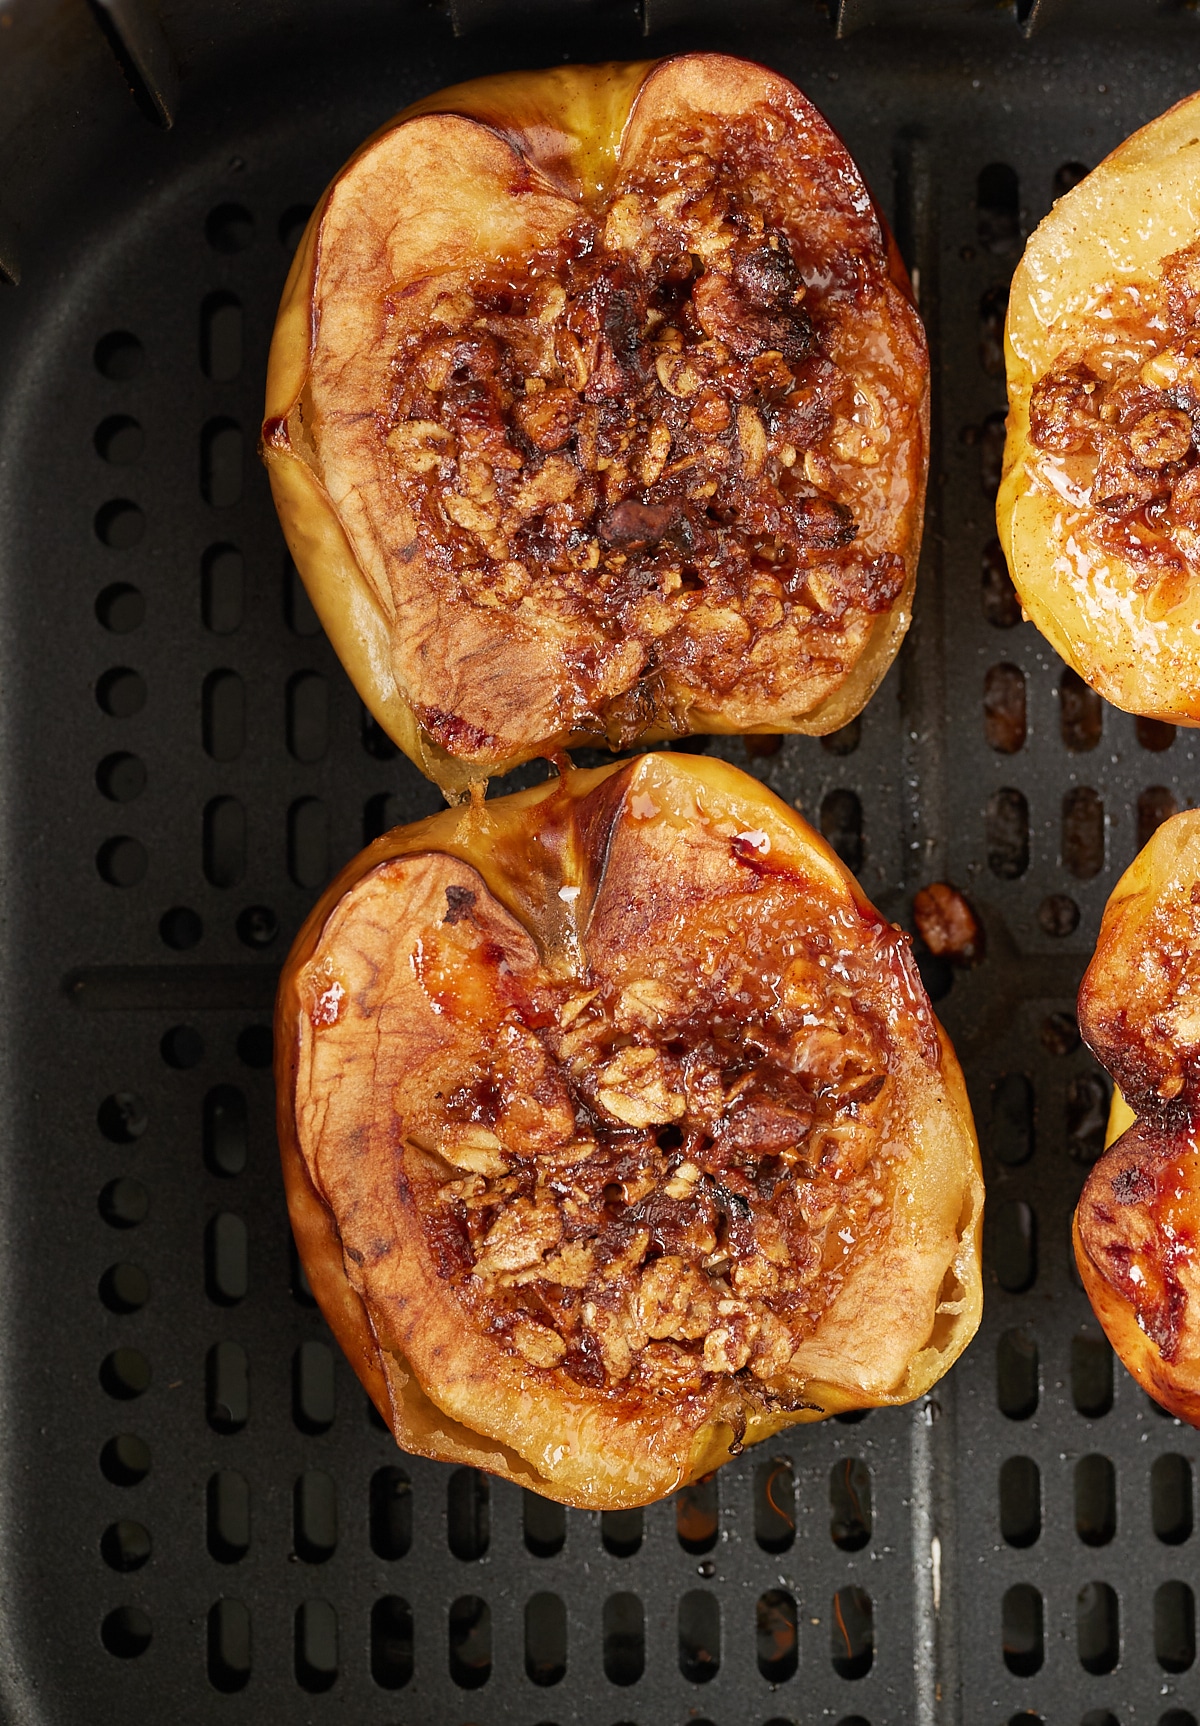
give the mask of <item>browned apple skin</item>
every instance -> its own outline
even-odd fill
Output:
[[[1200,812],[1188,811],[1164,823],[1116,886],[1105,912],[1095,954],[1079,993],[1079,1023],[1085,1039],[1116,1080],[1104,1153],[1087,1177],[1072,1230],[1076,1260],[1087,1296],[1118,1356],[1140,1385],[1167,1410],[1194,1425],[1200,1425],[1200,1296],[1195,1250],[1200,1240],[1200,1160],[1197,1127],[1200,1022],[1193,1023],[1198,997],[1195,959],[1200,958],[1193,895],[1200,882]]]
[[[342,1243],[330,1206],[313,1185],[297,1131],[296,1096],[302,976],[340,904],[386,860],[423,855],[459,859],[477,870],[487,888],[533,934],[547,963],[561,964],[572,943],[560,881],[595,882],[609,855],[612,819],[635,796],[650,796],[680,820],[696,796],[707,797],[752,834],[768,830],[777,851],[801,860],[846,908],[881,926],[856,883],[820,838],[757,783],[721,762],[652,755],[481,805],[454,810],[384,836],[345,869],[315,907],[292,949],[281,981],[276,1017],[278,1125],[285,1185],[297,1243],[317,1300],[355,1370],[405,1450],[478,1466],[569,1504],[607,1510],[651,1501],[722,1462],[735,1450],[799,1420],[818,1419],[846,1408],[907,1401],[927,1390],[965,1347],[978,1324],[981,1302],[978,1251],[983,1195],[970,1110],[958,1063],[926,1003],[929,1024],[936,1032],[933,1057],[910,1048],[897,1084],[912,1085],[912,1195],[912,1209],[929,1214],[923,1245],[906,1273],[899,1237],[877,1262],[871,1312],[890,1285],[900,1292],[909,1273],[924,1292],[901,1296],[901,1306],[928,1301],[933,1327],[893,1386],[865,1396],[828,1373],[810,1380],[800,1407],[738,1411],[718,1403],[700,1428],[679,1426],[671,1409],[648,1424],[645,1410],[605,1429],[604,1454],[558,1474],[543,1473],[516,1445],[449,1416],[436,1402],[348,1279]],[[563,1431],[579,1416],[580,1398],[564,1402]],[[619,946],[637,948],[633,925],[613,935]],[[636,919],[644,889],[631,882],[630,913]],[[549,1407],[560,1392],[543,1382],[537,1397]],[[851,1340],[865,1314],[838,1321]],[[836,1325],[824,1354],[836,1362]],[[483,1358],[463,1371],[490,1372]],[[591,811],[581,827],[572,806]],[[950,1226],[943,1247],[936,1230]],[[935,1225],[934,1211],[953,1219]]]
[[[578,67],[484,79],[439,93],[408,110],[363,146],[318,204],[285,288],[272,349],[262,447],[284,533],[327,632],[362,698],[387,732],[449,795],[531,757],[575,744],[649,742],[693,732],[830,732],[858,714],[892,662],[908,625],[920,542],[928,442],[928,364],[900,254],[841,144],[794,88],[766,70],[717,54],[626,66]],[[450,617],[439,594],[445,578],[416,560],[410,569],[393,568],[389,548],[414,536],[414,519],[400,506],[386,532],[366,521],[354,498],[375,494],[382,469],[374,457],[369,480],[343,462],[331,479],[302,423],[311,403],[317,296],[331,267],[325,214],[347,175],[398,127],[409,127],[414,176],[435,176],[447,160],[477,159],[478,184],[457,187],[445,210],[424,211],[404,260],[387,278],[398,303],[407,269],[423,294],[430,263],[461,275],[472,255],[519,258],[612,191],[643,121],[693,110],[733,125],[755,102],[796,111],[822,140],[827,182],[810,193],[826,200],[828,239],[882,268],[897,365],[912,374],[866,514],[868,527],[899,571],[891,599],[868,600],[821,643],[788,639],[776,649],[754,632],[740,679],[693,683],[669,663],[655,670],[654,645],[640,681],[628,689],[611,636],[549,613],[545,620],[461,607]],[[574,662],[601,665],[592,709],[572,684]],[[694,636],[702,657],[725,626],[719,606]],[[363,206],[360,227],[378,225],[377,212]]]

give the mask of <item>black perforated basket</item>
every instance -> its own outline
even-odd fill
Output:
[[[1192,737],[1104,708],[1020,619],[991,523],[1003,434],[1002,320],[1008,280],[1025,234],[1084,167],[1200,81],[1200,29],[1190,5],[843,0],[832,16],[809,0],[554,1],[274,0],[0,0],[0,477],[3,937],[0,1698],[13,1726],[246,1721],[371,1726],[675,1726],[1196,1725],[1194,1432],[1159,1412],[1113,1362],[1069,1266],[1069,1211],[1101,1140],[1108,1088],[1077,1040],[1073,998],[1111,884],[1159,819],[1200,793]],[[763,58],[799,82],[840,129],[894,223],[919,289],[934,356],[936,446],[917,620],[901,658],[861,720],[824,742],[712,743],[819,821],[885,914],[907,920],[914,889],[940,876],[968,890],[987,922],[988,958],[969,976],[925,969],[972,1086],[989,1186],[986,1313],[978,1341],[920,1405],[795,1430],[646,1513],[586,1516],[397,1452],[327,1334],[292,1256],[272,1133],[269,1013],[280,958],[320,886],[367,838],[434,808],[438,797],[365,718],[289,567],[254,449],[266,347],[291,248],[323,182],[362,137],[419,93],[491,69],[700,46]]]

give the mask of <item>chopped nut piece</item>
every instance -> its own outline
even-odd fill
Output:
[[[675,991],[665,984],[652,978],[642,978],[634,981],[622,990],[615,1005],[614,1018],[620,1029],[653,1028],[680,1010],[680,1001]]]
[[[679,1120],[686,1110],[685,1098],[675,1085],[675,1073],[663,1056],[653,1048],[635,1047],[622,1051],[600,1074],[601,1085],[597,1092],[597,1101],[608,1114],[630,1126],[643,1127]]]
[[[984,941],[982,928],[963,895],[949,884],[938,882],[917,892],[913,902],[914,919],[920,937],[932,954],[951,958],[955,963],[970,966],[982,958]]]
[[[582,404],[574,391],[563,388],[546,390],[543,385],[541,392],[528,397],[514,407],[514,417],[520,429],[535,447],[543,451],[558,451],[570,440],[580,416]]]
[[[686,1161],[681,1163],[664,1187],[667,1196],[676,1200],[689,1198],[703,1173],[694,1162]]]
[[[534,1365],[541,1368],[553,1368],[560,1363],[566,1351],[566,1345],[558,1334],[546,1326],[530,1321],[521,1321],[514,1329],[512,1337],[513,1343],[522,1355]]]
[[[709,1280],[702,1271],[681,1257],[668,1255],[656,1260],[643,1271],[638,1297],[641,1326],[650,1338],[672,1337],[682,1340],[698,1339],[708,1332],[716,1312],[716,1301]]]
[[[595,1257],[593,1248],[585,1242],[572,1242],[563,1247],[559,1253],[547,1260],[539,1269],[545,1280],[565,1287],[584,1288],[592,1278],[595,1270]]]
[[[483,1250],[474,1267],[476,1275],[486,1277],[504,1272],[519,1271],[538,1262],[558,1243],[562,1233],[562,1218],[552,1200],[545,1196],[535,1201],[521,1198],[502,1211],[486,1237]]]
[[[718,1303],[719,1322],[705,1337],[703,1356],[705,1370],[714,1373],[738,1373],[748,1362],[762,1322],[740,1302],[722,1301]]]
[[[459,1167],[487,1176],[503,1175],[509,1169],[501,1142],[495,1133],[485,1128],[471,1124],[448,1123],[440,1135],[439,1148],[446,1159]]]
[[[1178,409],[1162,408],[1152,410],[1138,421],[1129,434],[1130,445],[1134,458],[1144,467],[1157,469],[1183,459],[1190,449],[1192,440],[1192,425],[1187,415]]]
[[[387,437],[388,448],[408,470],[417,473],[428,473],[440,462],[453,454],[455,442],[453,433],[439,423],[426,420],[410,420],[399,423]]]

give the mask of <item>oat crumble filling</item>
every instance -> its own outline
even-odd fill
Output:
[[[753,894],[709,908],[680,935],[675,962],[624,978],[590,972],[568,984],[517,970],[488,945],[483,885],[447,887],[445,919],[420,935],[420,975],[448,1013],[456,975],[483,965],[503,1005],[490,1049],[470,1073],[446,1074],[436,1116],[404,1123],[442,1173],[423,1180],[416,1199],[436,1266],[480,1328],[494,1334],[533,1368],[560,1370],[590,1391],[634,1398],[703,1395],[723,1376],[766,1398],[801,1341],[813,1331],[852,1265],[888,1231],[900,1123],[891,1062],[906,1035],[922,1047],[932,1035],[900,936],[839,907],[823,922],[814,888],[783,875],[759,878]]]
[[[1101,316],[1084,316],[1081,332],[1031,391],[1029,436],[1037,448],[1059,458],[1073,492],[1091,507],[1085,530],[1106,550],[1122,557],[1139,587],[1151,587],[1166,575],[1187,581],[1200,569],[1200,246],[1200,241],[1163,259],[1161,281],[1111,297]]]
[[[915,317],[888,280],[886,254],[807,256],[774,215],[782,193],[771,173],[770,124],[752,114],[709,131],[692,124],[654,176],[623,185],[604,209],[580,215],[552,248],[446,288],[421,332],[405,338],[392,364],[393,395],[378,411],[394,478],[416,523],[421,555],[467,603],[518,616],[532,608],[558,619],[566,639],[565,723],[627,743],[675,708],[718,708],[728,695],[807,706],[849,675],[877,616],[893,606],[904,586],[923,457],[924,352]],[[465,718],[423,704],[420,719],[434,740],[453,750]],[[570,647],[571,624],[582,620],[593,643]]]

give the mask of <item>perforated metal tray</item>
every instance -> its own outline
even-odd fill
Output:
[[[997,331],[1020,240],[1074,174],[1199,81],[1200,37],[1188,8],[938,4],[845,0],[835,18],[806,3],[507,4],[213,4],[0,0],[0,272],[22,284],[0,287],[0,657],[3,674],[3,1322],[0,1326],[0,1708],[14,1726],[255,1720],[396,1726],[987,1722],[1196,1726],[1192,1432],[1160,1414],[1111,1360],[1069,1266],[1069,1209],[1100,1143],[1106,1090],[1074,1032],[1072,1002],[1108,890],[1153,821],[1200,790],[1194,744],[1092,702],[1018,614],[995,556],[991,518],[1004,406]],[[902,657],[858,726],[825,743],[789,738],[773,756],[716,744],[825,826],[887,914],[907,919],[913,890],[941,876],[969,891],[987,921],[988,958],[969,976],[926,970],[972,1085],[989,1183],[987,1316],[962,1364],[918,1407],[803,1429],[737,1461],[684,1501],[618,1519],[559,1512],[508,1487],[401,1456],[375,1420],[296,1274],[276,1167],[267,1027],[276,967],[326,875],[383,826],[432,810],[437,794],[369,726],[289,571],[253,445],[273,311],[302,214],[358,139],[423,90],[489,69],[569,58],[631,57],[682,46],[730,47],[795,77],[842,131],[895,224],[918,281],[934,355],[936,444],[918,618]]]

